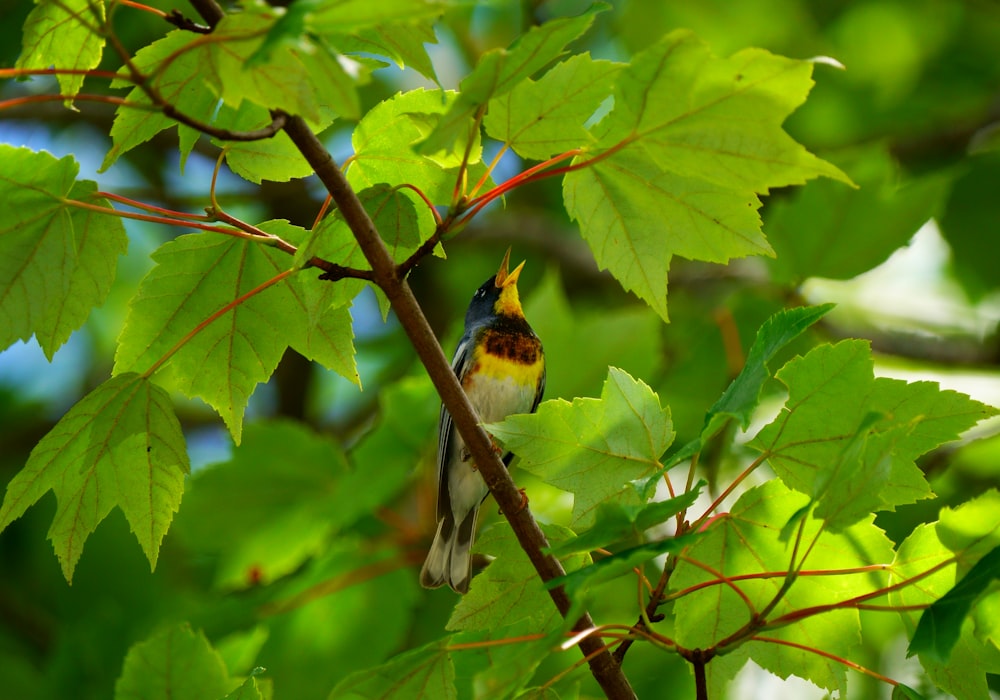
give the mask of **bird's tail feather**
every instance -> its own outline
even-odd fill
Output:
[[[435,536],[421,571],[420,580],[422,586],[429,588],[436,588],[447,582],[456,592],[464,594],[468,591],[471,574],[471,551],[475,533],[478,510],[477,506],[471,510],[456,528],[451,514],[447,514],[439,522]]]

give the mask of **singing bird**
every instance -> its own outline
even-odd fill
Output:
[[[465,316],[465,328],[452,361],[452,367],[482,423],[497,422],[512,414],[534,412],[541,399],[545,384],[545,368],[542,344],[524,317],[516,284],[525,262],[508,272],[510,252],[509,248],[496,275],[489,278],[474,294]],[[467,593],[471,575],[471,552],[479,509],[489,492],[447,409],[441,405],[438,440],[438,472],[437,531],[421,572],[420,581],[424,587],[435,588],[447,583],[458,593]],[[508,451],[502,455],[503,464],[509,465],[513,455]]]

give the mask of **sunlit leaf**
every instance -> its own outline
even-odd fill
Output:
[[[955,508],[943,508],[937,523],[919,525],[900,545],[890,572],[890,582],[894,587],[889,599],[891,604],[905,608],[900,614],[910,634],[915,632],[923,608],[946,595],[966,573],[972,570],[979,561],[1000,545],[1000,495],[994,489]],[[926,654],[921,654],[921,664],[934,683],[944,690],[962,699],[988,697],[985,673],[1000,673],[1000,652],[994,644],[976,637],[972,618],[977,613],[974,606],[972,616],[962,624],[961,632],[945,664]]]
[[[878,510],[888,510],[932,495],[914,459],[943,443],[958,438],[961,432],[997,411],[955,391],[942,391],[936,383],[874,378],[870,346],[865,341],[849,340],[833,345],[823,345],[785,365],[775,376],[789,388],[789,398],[780,415],[756,436],[750,445],[763,452],[780,478],[793,489],[819,499],[815,516],[826,520],[829,527],[838,530]]]
[[[960,635],[963,624],[972,606],[987,587],[1000,577],[1000,548],[996,548],[979,560],[965,576],[951,589],[924,611],[921,617],[910,643],[909,654],[923,654],[940,663],[946,663]]]
[[[637,55],[615,81],[614,110],[594,128],[598,142],[593,153],[576,158],[575,165],[599,155],[595,164],[572,171],[564,179],[564,198],[569,215],[577,221],[600,266],[609,269],[625,289],[633,291],[666,319],[667,272],[672,256],[722,263],[747,255],[772,254],[759,225],[759,196],[776,187],[800,183],[821,175],[847,180],[839,170],[807,152],[781,129],[782,121],[803,102],[811,86],[812,63],[779,57],[758,49],[744,50],[725,60],[712,55],[707,46],[689,32],[677,31]]]
[[[352,141],[355,152],[347,171],[349,181],[359,192],[383,182],[392,185],[408,184],[418,187],[434,204],[445,204],[451,201],[462,161],[468,151],[469,179],[478,179],[486,172],[481,160],[481,144],[478,134],[474,135],[471,147],[467,149],[468,135],[434,153],[418,153],[414,148],[435,126],[456,98],[455,92],[418,89],[399,94],[380,103],[367,113],[353,132]]]
[[[255,294],[249,294],[291,267],[293,258],[271,247],[239,238],[215,234],[195,234],[180,237],[162,246],[153,256],[158,265],[146,276],[132,302],[116,355],[115,371],[147,371],[164,358],[169,358],[157,375],[157,380],[189,396],[202,398],[221,414],[238,443],[241,435],[243,411],[255,386],[269,378],[288,345],[332,364],[330,368],[357,382],[357,372],[354,364],[349,315],[340,309],[347,300],[324,299],[323,282],[315,278],[279,282]],[[304,233],[282,221],[262,225],[278,235],[304,237]],[[315,332],[337,341],[325,349],[318,348]],[[315,296],[310,300],[299,285],[316,285]],[[312,330],[320,320],[324,324],[322,330]],[[316,273],[300,271],[296,276]]]
[[[687,550],[670,581],[673,592],[687,592],[675,602],[675,633],[678,644],[691,648],[707,648],[739,630],[756,614],[777,599],[769,619],[814,606],[845,600],[886,586],[887,573],[876,568],[865,574],[854,569],[877,563],[889,563],[893,557],[891,542],[872,523],[872,516],[837,535],[822,529],[822,522],[811,518],[801,521],[801,548],[781,537],[781,525],[809,501],[807,496],[794,493],[776,479],[743,493],[730,513],[712,523],[703,537]],[[844,607],[760,633],[764,636],[815,648],[846,658],[860,640],[860,623],[856,609]],[[753,642],[748,644],[750,656],[764,668],[784,678],[794,674],[830,690],[843,689],[846,677],[842,664],[801,649],[775,643]],[[785,573],[794,566],[807,570],[821,569],[829,575],[799,575],[784,593]],[[740,581],[729,584],[721,578],[740,574]],[[699,561],[703,566],[690,565],[687,560]]]
[[[506,143],[521,156],[542,160],[559,153],[591,145],[595,139],[585,125],[612,92],[615,77],[625,65],[618,63],[593,59],[587,54],[580,54],[556,65],[537,81],[528,79],[518,84],[509,92],[491,101],[489,111],[484,120],[484,127],[491,136]]]
[[[764,383],[772,376],[767,363],[782,349],[833,308],[832,303],[810,307],[800,307],[780,311],[765,322],[759,329],[740,373],[709,411],[702,437],[707,439],[717,430],[721,419],[727,417],[736,418],[745,431],[749,425],[753,411],[757,408]]]
[[[175,30],[136,52],[132,62],[138,70],[145,74],[155,73],[151,83],[161,96],[181,112],[204,123],[211,122],[219,101],[218,94],[205,83],[202,64],[205,58],[201,51],[190,49],[195,39],[190,32]],[[175,125],[174,121],[153,107],[153,103],[140,87],[134,87],[125,98],[131,106],[118,109],[110,131],[112,144],[101,166],[102,171],[107,169],[124,153],[147,141],[160,132]],[[178,125],[181,142],[182,163],[199,137],[199,133],[186,125]],[[130,85],[128,81],[122,80],[112,84],[114,88]],[[217,121],[215,126],[226,126]]]
[[[221,148],[226,148],[226,162],[231,170],[245,179],[258,185],[263,180],[282,182],[295,178],[303,178],[313,174],[313,169],[285,132],[281,131],[271,138],[244,142],[226,142],[213,138],[213,143]],[[249,131],[261,128],[271,123],[272,118],[268,110],[249,101],[244,101],[235,114],[228,114],[229,107],[224,106],[220,111],[231,129]],[[332,122],[332,116],[308,126],[318,132]]]
[[[105,19],[105,0],[36,0],[34,7],[23,25],[22,50],[16,65],[23,69],[44,69],[54,66],[63,69],[75,69],[79,73],[64,72],[57,76],[61,91],[69,106],[82,87],[85,77],[83,72],[97,67],[100,63],[106,39],[100,28]]]
[[[250,4],[246,12],[225,15],[210,36],[177,30],[137,52],[133,64],[145,75],[151,76],[148,82],[164,100],[181,113],[217,128],[238,129],[234,120],[244,100],[266,109],[278,108],[304,117],[314,124],[328,124],[335,115],[350,117],[361,116],[354,82],[366,73],[359,64],[359,76],[349,77],[334,54],[323,47],[280,46],[266,59],[246,65],[261,45],[268,29],[275,21],[273,10]],[[148,95],[137,86],[126,97],[131,106],[118,109],[111,133],[113,144],[101,168],[106,169],[124,153],[177,123],[160,109],[154,108]],[[180,125],[182,157],[190,152],[199,134],[191,128]],[[114,86],[129,85],[127,80],[119,79]],[[220,102],[230,107],[229,111],[219,111]]]
[[[247,62],[261,46],[265,32],[275,24],[275,14],[270,7],[249,5],[246,12],[227,14],[212,33],[212,41],[205,43],[201,59],[210,62],[203,69],[211,86],[228,105],[238,107],[245,98],[265,108],[278,108],[316,122],[321,121],[329,110],[348,117],[359,117],[359,104],[353,81],[330,51],[321,46],[297,46],[285,44],[278,47],[264,60],[259,60],[248,66]]]
[[[420,146],[420,151],[426,153],[452,148],[456,140],[467,139],[474,114],[493,98],[499,97],[513,89],[518,84],[563,55],[566,45],[586,32],[592,24],[595,14],[604,10],[607,6],[596,4],[578,17],[553,19],[522,34],[514,44],[505,49],[494,49],[482,55],[473,71],[461,81],[457,98]]]
[[[449,630],[476,630],[493,631],[529,619],[537,629],[544,630],[559,616],[537,573],[508,525],[499,523],[481,533],[475,545],[475,550],[495,557],[484,571],[473,578],[469,592],[463,596],[456,606],[447,624]],[[552,525],[542,527],[548,541],[557,543],[572,535],[569,530]],[[562,561],[564,568],[571,571],[580,567],[586,559],[585,555],[571,555]]]
[[[674,438],[669,409],[661,406],[658,396],[643,382],[616,368],[611,367],[600,399],[578,398],[570,402],[560,399],[543,402],[535,414],[510,416],[505,421],[486,426],[489,431],[520,458],[520,465],[555,486],[574,494],[573,524],[576,528],[593,524],[597,505],[606,502],[615,502],[627,505],[639,503],[639,497],[629,482],[660,467],[659,459]]]
[[[98,187],[90,180],[75,181],[79,166],[70,156],[56,160],[51,154],[0,144],[0,348],[5,348],[17,340],[27,340],[34,335],[48,358],[86,321],[92,308],[105,302],[115,276],[118,256],[127,250],[127,238],[120,219],[116,216],[78,207],[74,203],[110,208],[108,200],[95,196]]]
[[[0,531],[52,489],[58,503],[49,533],[66,579],[70,580],[87,538],[116,505],[122,510],[151,565],[155,569],[160,544],[178,507],[184,487],[184,476],[189,467],[183,435],[167,393],[137,374],[125,373],[109,379],[74,405],[36,446],[23,469],[9,482],[0,512]]]

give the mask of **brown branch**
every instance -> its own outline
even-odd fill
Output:
[[[102,33],[123,62],[129,74],[129,78],[165,116],[207,135],[226,141],[248,142],[272,138],[283,129],[286,117],[283,113],[272,112],[272,122],[258,129],[246,131],[237,131],[216,127],[184,113],[162,95],[153,85],[149,75],[144,74],[137,66],[110,26],[111,18],[106,19],[106,31]],[[205,9],[215,20],[209,22],[213,28],[224,15],[222,9],[212,0],[204,0],[198,3],[193,3],[201,13],[200,5],[205,4]],[[212,13],[213,6],[217,12]]]
[[[290,255],[296,255],[298,248],[279,237],[230,215],[215,204],[209,212],[214,219],[225,222],[245,232],[262,243],[273,246]],[[324,272],[318,278],[327,281],[336,281],[348,278],[360,279],[370,281],[374,279],[371,271],[352,268],[333,263],[317,256],[312,256],[306,261],[305,266],[318,268]]]
[[[409,286],[399,275],[395,263],[370,218],[340,169],[317,137],[300,117],[288,116],[285,131],[324,184],[353,232],[372,269],[374,280],[385,294],[426,369],[497,503],[542,580],[546,582],[565,574],[557,558],[541,553],[549,544],[528,508],[522,506],[521,494],[493,449],[490,442]],[[589,638],[580,642],[581,651],[588,657],[592,673],[609,698],[635,698],[634,692],[620,668],[599,638]],[[562,616],[570,613],[571,602],[561,585],[548,591]],[[595,626],[587,613],[573,624],[573,630],[585,630]]]
[[[700,650],[695,650],[692,656],[691,662],[694,670],[696,689],[696,696],[697,700],[708,700],[708,692],[706,672],[706,666],[710,658],[704,658],[708,655],[703,654]]]
[[[543,582],[566,574],[556,557],[542,553],[548,546],[547,540],[528,508],[523,505],[522,496],[480,425],[475,412],[451,367],[406,280],[399,275],[396,265],[367,212],[330,154],[302,118],[275,113],[285,116],[284,130],[323,183],[351,229],[372,269],[373,280],[384,292],[435,386],[486,483]],[[594,677],[609,699],[635,699],[635,694],[620,667],[599,637],[588,637],[579,644]],[[215,0],[191,0],[192,5],[213,28],[225,14]],[[570,613],[571,602],[562,585],[548,590],[556,606],[563,617]],[[573,625],[573,630],[580,631],[595,627],[588,613],[584,613]]]
[[[186,17],[178,9],[173,9],[169,14],[164,17],[165,21],[181,29],[196,33],[207,34],[211,32],[213,28],[199,24]]]
[[[190,4],[201,16],[209,27],[213,29],[224,17],[225,13],[220,4],[213,0],[189,0]]]
[[[246,131],[237,131],[216,127],[196,119],[182,112],[168,102],[154,89],[146,83],[139,85],[160,109],[164,115],[176,121],[220,140],[245,142],[263,140],[271,138],[281,131],[285,124],[285,116],[281,114],[274,116],[270,123],[258,129]]]

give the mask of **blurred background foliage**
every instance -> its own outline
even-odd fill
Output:
[[[751,45],[796,58],[831,56],[847,69],[818,64],[813,93],[785,126],[799,142],[851,175],[859,189],[822,179],[764,199],[764,230],[778,255],[773,259],[748,259],[724,267],[678,260],[670,273],[670,325],[600,272],[562,207],[560,182],[547,180],[516,190],[445,245],[449,260],[429,259],[412,273],[410,282],[446,349],[453,347],[470,294],[490,274],[507,246],[528,262],[520,284],[528,317],[546,345],[549,367],[548,398],[598,395],[610,363],[646,380],[670,407],[681,445],[699,431],[705,413],[735,374],[760,322],[785,305],[832,300],[840,306],[774,365],[818,341],[852,336],[872,339],[881,375],[933,379],[993,405],[1000,403],[1000,263],[1000,6],[990,0],[707,0],[697,3],[621,0],[599,18],[580,50],[622,61],[674,28],[692,28],[722,56]],[[289,351],[271,381],[252,396],[244,445],[236,451],[217,416],[199,402],[176,398],[195,471],[153,574],[118,510],[91,536],[70,587],[43,541],[55,504],[50,495],[0,535],[0,698],[110,698],[127,649],[165,624],[187,619],[220,650],[232,675],[264,665],[278,698],[322,698],[347,673],[439,636],[456,599],[449,591],[421,591],[415,578],[432,530],[436,398],[396,322],[382,321],[373,295],[366,292],[353,305],[362,391]],[[130,294],[151,266],[149,252],[181,231],[128,220],[130,247],[109,300],[49,363],[33,341],[0,353],[0,484],[22,468],[32,447],[73,402],[108,376]],[[75,156],[103,189],[196,213],[205,206],[216,149],[203,138],[181,174],[173,130],[128,153],[109,172],[98,174],[114,112],[92,102],[75,112],[50,103],[0,113],[0,141]],[[505,45],[530,25],[587,7],[573,0],[534,3],[491,2],[446,15],[429,50],[443,86],[453,87],[484,50]],[[923,461],[939,498],[879,517],[896,542],[944,505],[1000,484],[1000,438]],[[323,198],[315,178],[257,187],[227,175],[218,190],[227,209],[249,222],[281,218],[309,228]],[[655,697],[669,678],[676,698],[692,694],[687,666],[637,646],[625,665],[640,697]],[[13,67],[30,0],[13,0],[0,8],[0,67]],[[395,92],[425,84],[415,72],[386,68],[361,90],[365,111]],[[117,27],[126,46],[139,48],[170,28],[146,13],[119,11]],[[860,663],[905,677],[907,669],[885,668],[885,648],[902,642],[879,633],[880,618],[868,616]],[[568,507],[564,497],[537,487],[520,474],[542,519],[558,520]],[[634,619],[632,592],[606,596],[592,611],[596,619]],[[340,162],[350,153],[351,123],[337,123],[323,137]],[[732,688],[732,697],[764,697],[761,675],[747,670]],[[0,98],[53,88],[46,80],[0,84]],[[884,690],[858,676],[850,697],[875,697]],[[579,658],[550,658],[538,672],[543,680]],[[499,182],[522,168],[509,153],[495,176]],[[295,463],[271,447],[276,441],[295,446]],[[716,469],[734,470],[740,455],[722,455]],[[465,693],[482,658],[469,654]],[[150,4],[170,11],[180,0],[154,0]],[[100,81],[88,80],[85,92],[107,89]],[[581,693],[597,692],[585,678]]]

